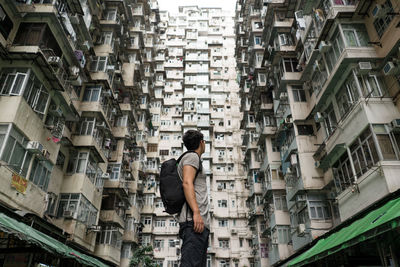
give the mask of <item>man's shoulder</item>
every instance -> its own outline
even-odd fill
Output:
[[[200,162],[200,160],[198,154],[195,152],[189,152],[191,153],[187,153],[182,157],[181,162],[182,165],[191,164],[189,165],[194,164],[198,165]]]

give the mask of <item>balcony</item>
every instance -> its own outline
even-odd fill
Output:
[[[269,219],[270,228],[274,228],[277,225],[290,225],[290,216],[288,211],[277,210],[275,209],[270,215],[270,221]]]
[[[109,179],[104,182],[104,186],[102,187],[107,188],[118,189],[126,196],[124,197],[128,197],[128,190],[129,192],[128,182],[124,180],[113,180]]]
[[[120,261],[121,249],[120,247],[111,245],[109,244],[97,244],[95,248],[94,254],[98,257],[107,260],[111,262],[117,266],[119,266]]]
[[[102,220],[100,221],[114,224],[118,224],[122,229],[125,227],[125,223],[123,218],[120,216],[118,214],[115,210],[101,210],[99,220]]]
[[[337,60],[334,64],[334,67],[325,81],[322,82],[321,90],[317,90],[316,93],[317,98],[316,103],[316,109],[322,108],[320,107],[325,104],[333,90],[350,69],[352,64],[363,60],[368,61],[375,60],[377,56],[375,48],[371,47],[347,47],[343,49],[341,54]]]
[[[97,154],[99,158],[100,162],[107,162],[107,158],[105,152],[102,147],[101,145],[96,138],[91,135],[73,135],[72,138],[72,142],[75,147],[85,147],[94,148],[94,150]]]

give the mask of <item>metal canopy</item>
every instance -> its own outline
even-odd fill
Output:
[[[296,267],[305,265],[316,261],[367,240],[375,237],[400,226],[400,197],[387,202],[387,203],[382,206],[371,211],[358,220],[356,220],[347,226],[337,231],[333,231],[326,237],[321,239],[312,247],[288,263],[287,267]]]

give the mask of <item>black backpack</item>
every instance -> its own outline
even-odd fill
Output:
[[[160,178],[160,194],[165,208],[165,212],[172,215],[180,212],[183,206],[186,201],[184,193],[181,179],[178,173],[178,165],[183,156],[189,153],[197,153],[194,151],[186,151],[177,160],[173,159],[168,160],[162,163],[161,167]],[[195,178],[201,170],[201,162],[199,156],[199,169],[197,170]]]

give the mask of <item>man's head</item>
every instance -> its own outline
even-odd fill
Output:
[[[203,134],[199,131],[195,130],[189,130],[184,134],[183,139],[184,144],[188,151],[189,150],[199,150],[197,151],[201,154],[204,153],[205,149],[205,143]]]

